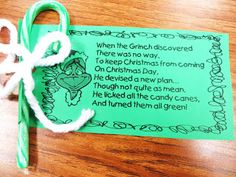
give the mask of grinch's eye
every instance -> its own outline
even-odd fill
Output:
[[[66,75],[71,75],[73,71],[72,67],[68,67],[68,68],[65,72]]]
[[[77,75],[81,75],[82,73],[83,72],[79,69],[77,69],[76,72]]]

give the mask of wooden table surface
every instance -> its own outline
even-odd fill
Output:
[[[5,177],[22,176],[26,175],[35,176],[72,176],[76,177],[80,176],[85,177],[93,176],[97,177],[102,176],[116,177],[129,176],[175,176],[181,177],[190,176],[215,176],[217,177],[236,176],[236,141],[230,141],[182,140],[145,137],[138,137],[114,135],[104,135],[84,133],[55,134],[47,130],[37,129],[31,129],[30,134],[30,167],[22,171],[16,168],[17,117],[17,98],[12,98],[12,101],[1,101],[0,106],[0,176]],[[74,0],[66,1],[66,0],[61,1],[69,11],[72,25],[92,25],[115,26],[144,27],[152,27],[168,29],[202,30],[209,31],[229,33],[230,37],[231,74],[233,83],[234,93],[236,93],[236,0],[117,0],[82,0],[78,1]],[[8,19],[17,24],[17,20],[22,17],[28,8],[35,1],[31,0],[12,1],[8,0],[0,0],[0,17]],[[58,23],[58,15],[54,12],[43,13],[37,18],[36,23]],[[7,42],[7,30],[1,32],[1,41]]]

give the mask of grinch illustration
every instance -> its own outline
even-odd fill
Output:
[[[42,93],[44,97],[44,98],[43,102],[47,100],[54,100],[46,98],[49,96],[52,97],[52,94],[58,91],[62,88],[66,90],[65,96],[65,100],[68,106],[76,106],[80,100],[80,99],[82,95],[82,91],[81,89],[85,87],[91,82],[92,78],[90,74],[86,73],[86,62],[88,57],[82,52],[80,52],[72,50],[70,54],[62,64],[57,65],[53,67],[49,67],[43,70],[44,74],[46,75],[42,78],[47,81],[45,82],[46,86],[45,91],[46,89],[47,93]]]

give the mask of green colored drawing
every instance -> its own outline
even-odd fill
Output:
[[[65,64],[61,65],[61,72],[56,79],[56,81],[58,85],[67,90],[66,95],[66,101],[70,107],[70,105],[75,105],[79,102],[82,92],[80,90],[91,82],[91,75],[87,73],[86,72],[86,67],[83,58],[87,58],[87,57],[84,53],[80,53],[76,52],[75,54],[71,54],[68,60]]]
[[[53,95],[53,93],[57,92],[61,88],[65,89],[66,91],[65,96],[65,100],[69,107],[70,106],[76,106],[80,100],[82,93],[81,89],[88,85],[91,82],[92,78],[90,74],[86,73],[86,61],[88,57],[82,52],[80,52],[72,50],[68,58],[61,64],[50,68],[50,67],[43,70],[45,74],[44,78],[42,78],[46,81],[45,83],[46,87],[45,90],[47,91],[42,93],[42,94],[44,98],[43,101],[43,107],[46,108],[46,112],[51,113],[52,113],[54,107],[53,102],[54,104],[54,99],[52,99]],[[51,50],[47,51],[47,55],[51,55],[55,52]],[[49,106],[49,102],[52,102],[52,106]]]

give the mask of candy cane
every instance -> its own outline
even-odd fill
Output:
[[[80,118],[76,121],[72,123],[64,125],[58,125],[54,124],[49,120],[47,118],[37,103],[37,101],[32,93],[32,87],[24,82],[25,86],[24,88],[22,82],[19,91],[19,103],[20,101],[19,107],[18,138],[18,145],[17,162],[19,168],[24,168],[28,166],[29,156],[29,113],[28,106],[26,102],[26,98],[30,106],[34,111],[36,116],[45,127],[50,129],[55,132],[66,132],[79,129],[81,127],[92,117],[94,116],[94,111],[89,109],[85,111],[83,108]],[[30,34],[33,23],[37,15],[41,12],[45,10],[54,10],[58,12],[60,16],[60,21],[62,22],[59,26],[59,31],[65,32],[66,34],[69,26],[69,17],[67,11],[64,6],[59,3],[55,1],[48,0],[40,1],[34,4],[27,12],[23,20],[22,25],[20,38],[22,46],[25,46],[29,51],[31,47],[30,44]],[[56,43],[53,47],[57,49],[59,48],[58,43]],[[23,93],[25,89],[25,97]]]

